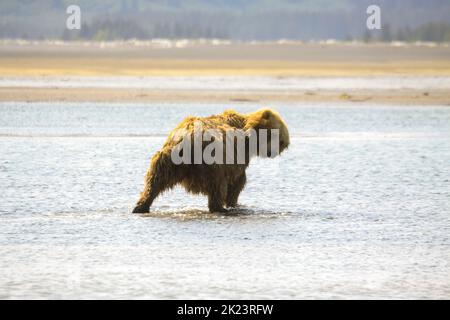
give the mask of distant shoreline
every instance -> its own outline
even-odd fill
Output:
[[[450,75],[450,46],[446,45],[383,44],[345,43],[303,43],[299,42],[273,43],[209,43],[195,42],[166,45],[138,45],[126,42],[112,43],[67,43],[63,44],[40,42],[0,42],[0,75],[5,76],[170,76],[218,75],[279,76],[352,76],[393,75]]]
[[[154,103],[174,102],[179,103],[187,102],[236,103],[271,103],[275,102],[286,103],[325,103],[403,105],[437,105],[450,106],[450,95],[448,90],[369,90],[339,91],[335,90],[319,91],[286,92],[274,91],[241,91],[197,90],[165,90],[101,88],[16,88],[0,87],[0,101],[35,102],[131,102]]]

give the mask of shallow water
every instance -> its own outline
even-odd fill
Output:
[[[299,105],[281,106],[274,104],[287,121],[292,136],[290,149],[278,159],[253,161],[248,171],[248,184],[240,199],[242,207],[228,214],[208,214],[205,197],[191,196],[178,188],[157,199],[149,215],[133,215],[129,213],[137,198],[150,157],[161,145],[168,132],[187,114],[204,115],[220,112],[230,106],[217,104],[160,104],[0,103],[0,298],[356,298],[450,298],[450,107],[410,107]],[[247,112],[260,107],[252,104],[236,105],[237,110]]]

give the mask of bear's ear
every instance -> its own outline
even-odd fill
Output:
[[[265,109],[262,114],[261,117],[263,119],[270,119],[271,115],[272,117],[273,112],[269,109]]]
[[[270,125],[270,118],[272,117],[273,113],[270,109],[264,109],[258,111],[254,113],[249,114],[247,118],[246,124],[244,129],[246,130],[252,128],[252,129],[265,128],[269,123]]]

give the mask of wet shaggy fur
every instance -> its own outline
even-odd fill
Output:
[[[224,206],[229,208],[237,206],[238,198],[246,183],[246,176],[245,171],[249,164],[251,157],[248,153],[248,147],[244,164],[215,164],[209,165],[204,163],[200,164],[173,164],[171,156],[172,150],[180,143],[183,137],[178,134],[182,130],[192,136],[194,131],[194,124],[201,123],[202,130],[216,129],[225,135],[228,130],[241,129],[245,131],[252,129],[257,133],[262,129],[279,129],[279,153],[283,152],[289,145],[289,133],[286,125],[278,113],[270,109],[262,109],[250,114],[241,114],[233,110],[227,110],[223,114],[206,117],[189,117],[183,120],[169,135],[161,150],[156,153],[152,159],[144,181],[144,188],[132,213],[147,213],[156,197],[166,190],[180,184],[189,192],[196,194],[205,194],[208,198],[208,207],[210,212],[225,212]],[[268,147],[270,151],[271,144],[269,131]],[[203,150],[209,142],[203,145]]]

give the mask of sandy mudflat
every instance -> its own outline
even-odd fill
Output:
[[[0,101],[64,101],[87,102],[262,102],[285,102],[289,103],[302,102],[320,103],[328,102],[368,103],[385,104],[408,105],[450,105],[450,95],[447,90],[424,91],[410,90],[397,90],[393,91],[381,90],[357,90],[353,92],[329,91],[281,92],[254,91],[236,92],[223,91],[171,90],[120,89],[96,88],[65,88],[61,89],[43,88],[0,88]]]
[[[255,44],[232,44],[188,43],[167,45],[120,43],[107,44],[91,43],[81,43],[63,44],[2,42],[0,46],[0,77],[4,80],[9,78],[43,80],[54,77],[84,77],[88,80],[93,77],[187,77],[210,76],[270,77],[275,78],[316,77],[327,78],[342,77],[347,78],[370,77],[450,77],[450,46],[438,46],[422,45],[340,44],[263,43]],[[13,86],[0,83],[0,101],[222,101],[267,101],[312,102],[335,101],[407,104],[450,104],[450,88],[428,88],[378,89],[350,88],[339,90],[317,88],[313,90],[269,90],[255,90],[243,87],[238,90],[219,90],[207,88],[196,90],[189,90],[185,88],[136,88],[58,87],[37,87],[24,83]]]

